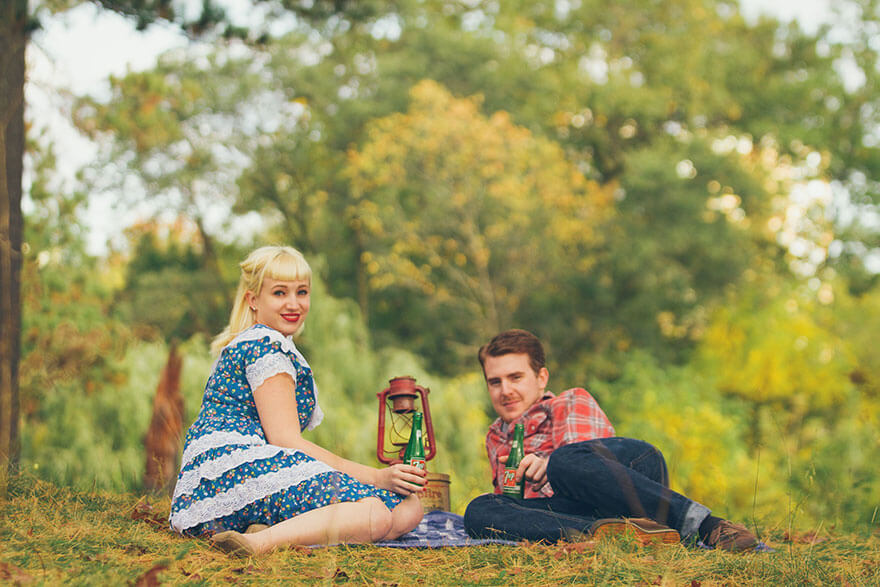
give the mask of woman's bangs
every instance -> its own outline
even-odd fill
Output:
[[[273,279],[281,281],[311,281],[311,270],[308,264],[302,256],[283,253],[273,259],[267,267],[264,275]]]

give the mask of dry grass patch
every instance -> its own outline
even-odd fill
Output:
[[[300,547],[281,550],[262,557],[244,560],[230,558],[214,549],[207,541],[181,538],[168,529],[169,499],[99,493],[81,493],[26,477],[12,478],[9,499],[0,503],[0,584],[27,585],[75,584],[79,585],[274,584],[463,585],[552,585],[579,584],[674,585],[880,585],[880,537],[875,533],[811,532],[771,535],[769,540],[778,550],[774,553],[733,554],[671,546],[642,545],[627,539],[548,546],[539,544],[431,549],[397,549],[368,546],[344,546],[311,549]]]

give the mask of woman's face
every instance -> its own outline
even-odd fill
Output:
[[[295,334],[301,330],[304,325],[310,306],[310,283],[306,281],[289,281],[277,280],[266,277],[259,295],[255,295],[249,291],[246,295],[246,300],[251,309],[255,311],[255,322],[271,327],[287,336]]]

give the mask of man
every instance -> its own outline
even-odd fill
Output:
[[[616,525],[640,535],[675,530],[684,542],[702,541],[706,546],[729,550],[748,550],[759,545],[757,538],[743,526],[711,515],[709,508],[669,489],[667,466],[661,453],[647,442],[614,436],[613,426],[592,396],[582,388],[570,389],[557,396],[546,390],[549,377],[542,345],[537,337],[523,329],[501,332],[480,349],[478,356],[482,366],[491,402],[499,418],[489,428],[486,440],[487,451],[493,473],[494,494],[480,495],[467,506],[464,523],[471,537],[555,542],[594,533],[605,524]],[[523,422],[525,454],[515,475],[526,483],[524,501],[500,495],[504,469],[515,423]]]

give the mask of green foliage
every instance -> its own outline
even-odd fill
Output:
[[[83,392],[81,378],[54,381],[50,387],[50,394],[41,402],[39,411],[25,418],[22,430],[22,467],[40,478],[82,489],[99,488],[114,491],[132,491],[140,489],[145,465],[143,439],[150,422],[153,399],[161,370],[167,357],[167,348],[161,343],[136,343],[129,346],[124,357],[117,357],[113,366],[122,374],[121,381],[106,380],[89,393]],[[185,358],[181,388],[189,421],[195,417],[204,387],[204,374],[210,365],[204,339],[195,339],[180,349]]]
[[[853,390],[848,376],[854,367],[852,350],[834,333],[829,311],[824,310],[814,292],[780,286],[770,282],[765,287],[752,290],[748,296],[741,294],[727,306],[717,312],[701,346],[702,356],[717,374],[719,389],[725,393],[739,396],[756,406],[770,406],[787,414],[782,426],[784,434],[794,434],[805,418],[817,416],[832,423],[835,409]],[[752,441],[761,442],[761,433]]]
[[[131,259],[127,265],[126,285],[116,295],[116,312],[120,319],[139,329],[158,332],[165,340],[185,340],[197,333],[210,335],[222,330],[228,319],[228,298],[235,285],[226,284],[211,262],[194,243],[170,238],[161,247],[155,232],[145,232],[137,242]]]
[[[82,128],[115,133],[115,146],[99,169],[122,159],[144,181],[152,198],[159,194],[198,220],[205,211],[192,211],[208,192],[232,204],[236,212],[258,211],[276,223],[271,236],[328,259],[327,284],[335,297],[356,299],[377,341],[384,345],[407,345],[448,376],[462,372],[459,354],[500,326],[519,325],[538,331],[558,351],[614,377],[615,354],[637,346],[664,360],[686,362],[713,308],[723,301],[724,289],[740,284],[745,269],[769,262],[784,276],[786,248],[794,237],[766,227],[784,216],[785,199],[810,168],[815,179],[841,181],[861,203],[870,203],[873,183],[862,181],[880,160],[869,138],[876,109],[876,70],[869,67],[876,55],[862,34],[845,41],[821,29],[814,35],[767,20],[746,24],[733,3],[714,0],[681,0],[643,6],[638,2],[608,3],[601,0],[563,4],[544,2],[402,2],[392,5],[284,5],[302,17],[289,34],[242,58],[227,46],[195,61],[182,52],[166,56],[155,70],[114,80],[114,99],[108,104],[84,103],[79,112]],[[531,143],[548,146],[536,160],[561,154],[582,175],[598,182],[592,193],[614,194],[613,211],[601,226],[573,215],[567,218],[593,238],[587,247],[577,231],[556,231],[559,218],[570,212],[556,200],[543,215],[530,208],[532,224],[516,223],[511,210],[531,185],[512,150],[500,170],[511,184],[492,183],[493,127],[478,138],[461,133],[462,124],[424,125],[425,136],[406,135],[392,125],[417,122],[419,106],[409,96],[427,74],[454,97],[480,96],[478,117],[507,116],[511,127],[528,130]],[[505,191],[509,201],[498,209],[525,243],[558,239],[574,263],[555,250],[546,252],[548,278],[527,262],[518,285],[509,282],[517,246],[496,238],[482,279],[475,286],[450,250],[435,268],[428,250],[446,254],[428,239],[402,238],[425,228],[400,219],[415,209],[449,221],[430,226],[440,242],[468,245],[451,204],[461,211],[485,208],[478,179]],[[866,79],[856,92],[847,88],[839,64],[851,54]],[[450,289],[481,317],[448,316]],[[463,160],[471,186],[444,172],[456,164],[455,154]],[[527,298],[519,291],[530,277],[548,284]],[[568,181],[568,170],[534,164],[556,180]],[[875,246],[870,234],[851,232],[848,237]],[[875,22],[876,14],[867,8],[860,16],[866,24]],[[432,337],[426,322],[449,330]],[[789,181],[771,179],[789,170]],[[832,241],[819,234],[820,249]],[[865,277],[854,264],[849,274]],[[806,164],[818,155],[822,165]]]
[[[123,324],[110,318],[107,307],[111,292],[101,278],[106,268],[85,254],[82,227],[74,221],[84,200],[83,196],[51,188],[49,171],[55,165],[51,149],[46,151],[34,150],[35,176],[31,191],[36,211],[27,217],[22,278],[22,332],[19,389],[24,430],[33,419],[41,421],[41,415],[61,409],[59,395],[69,398],[68,391],[80,397],[90,396],[108,382],[119,383],[125,378],[117,363],[130,339],[130,330]],[[56,434],[62,437],[70,431],[66,425],[54,430],[44,431],[43,436]],[[67,424],[73,424],[77,416],[71,416]],[[66,418],[62,412],[52,417]],[[58,391],[58,385],[67,391]]]
[[[815,431],[816,438],[809,448],[801,449],[794,460],[792,483],[794,491],[801,497],[798,501],[799,511],[807,519],[839,520],[849,527],[877,523],[877,505],[880,501],[880,477],[876,465],[876,455],[880,446],[874,425],[865,423],[865,412],[873,413],[876,420],[877,406],[869,406],[850,400],[848,404],[846,418],[829,429],[823,427]],[[811,499],[810,496],[835,496],[835,499]]]

